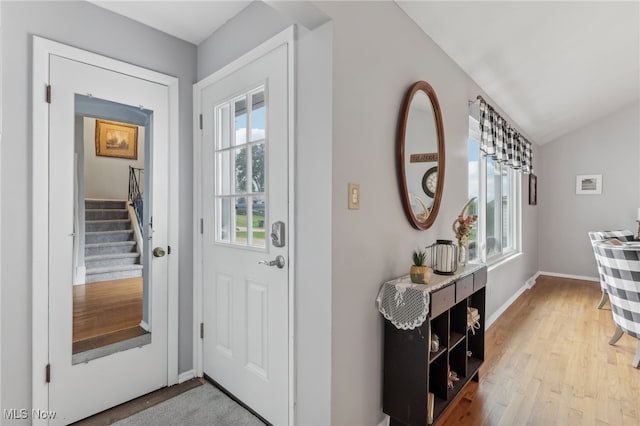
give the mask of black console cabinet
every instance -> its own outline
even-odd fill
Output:
[[[457,276],[456,280],[430,293],[430,305],[428,318],[421,326],[411,330],[402,330],[397,328],[389,321],[384,321],[384,372],[383,411],[391,417],[391,425],[428,425],[430,419],[428,415],[429,393],[434,393],[433,414],[434,423],[446,408],[470,380],[478,381],[479,375],[478,371],[484,359],[485,321],[485,287],[487,280],[487,270],[485,266],[468,274]],[[477,308],[480,316],[480,330],[472,330],[467,327],[467,307]],[[435,352],[430,351],[430,335],[433,331],[439,338],[439,350]],[[447,385],[449,369],[456,372],[459,380],[454,383],[453,389],[449,389]]]

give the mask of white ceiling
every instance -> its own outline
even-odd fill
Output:
[[[509,115],[518,127],[536,143],[543,144],[640,99],[640,2],[576,2],[513,1],[509,2],[407,1],[395,1],[491,98],[495,104]],[[130,1],[107,1],[92,3],[197,45],[248,5],[252,1],[160,1],[156,0]]]
[[[520,129],[530,136],[535,143],[543,144],[640,99],[640,2],[436,2],[396,1],[401,8],[490,96],[497,106],[506,112]]]

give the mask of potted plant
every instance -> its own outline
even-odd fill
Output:
[[[413,253],[413,264],[410,270],[410,277],[412,282],[419,284],[424,284],[428,283],[431,277],[432,272],[431,268],[425,265],[426,253],[421,250],[415,250]]]

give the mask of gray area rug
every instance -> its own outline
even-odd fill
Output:
[[[211,425],[230,426],[265,426],[261,421],[209,383],[206,383],[184,393],[113,424],[118,426],[141,425],[155,426],[159,425],[174,426],[182,425],[199,426]]]

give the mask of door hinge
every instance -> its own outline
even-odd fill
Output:
[[[51,379],[51,368],[50,364],[47,364],[45,368],[45,377],[46,383],[50,383]]]
[[[200,326],[200,338],[203,339],[204,337],[204,323],[201,323]]]
[[[51,104],[51,85],[47,85],[46,88],[46,102],[50,104]]]
[[[199,116],[199,127],[201,131],[203,128],[203,116],[201,113]]]
[[[203,234],[204,232],[204,222],[202,217],[200,220],[200,233]]]
[[[167,253],[167,254],[171,254],[171,246],[168,246]]]

